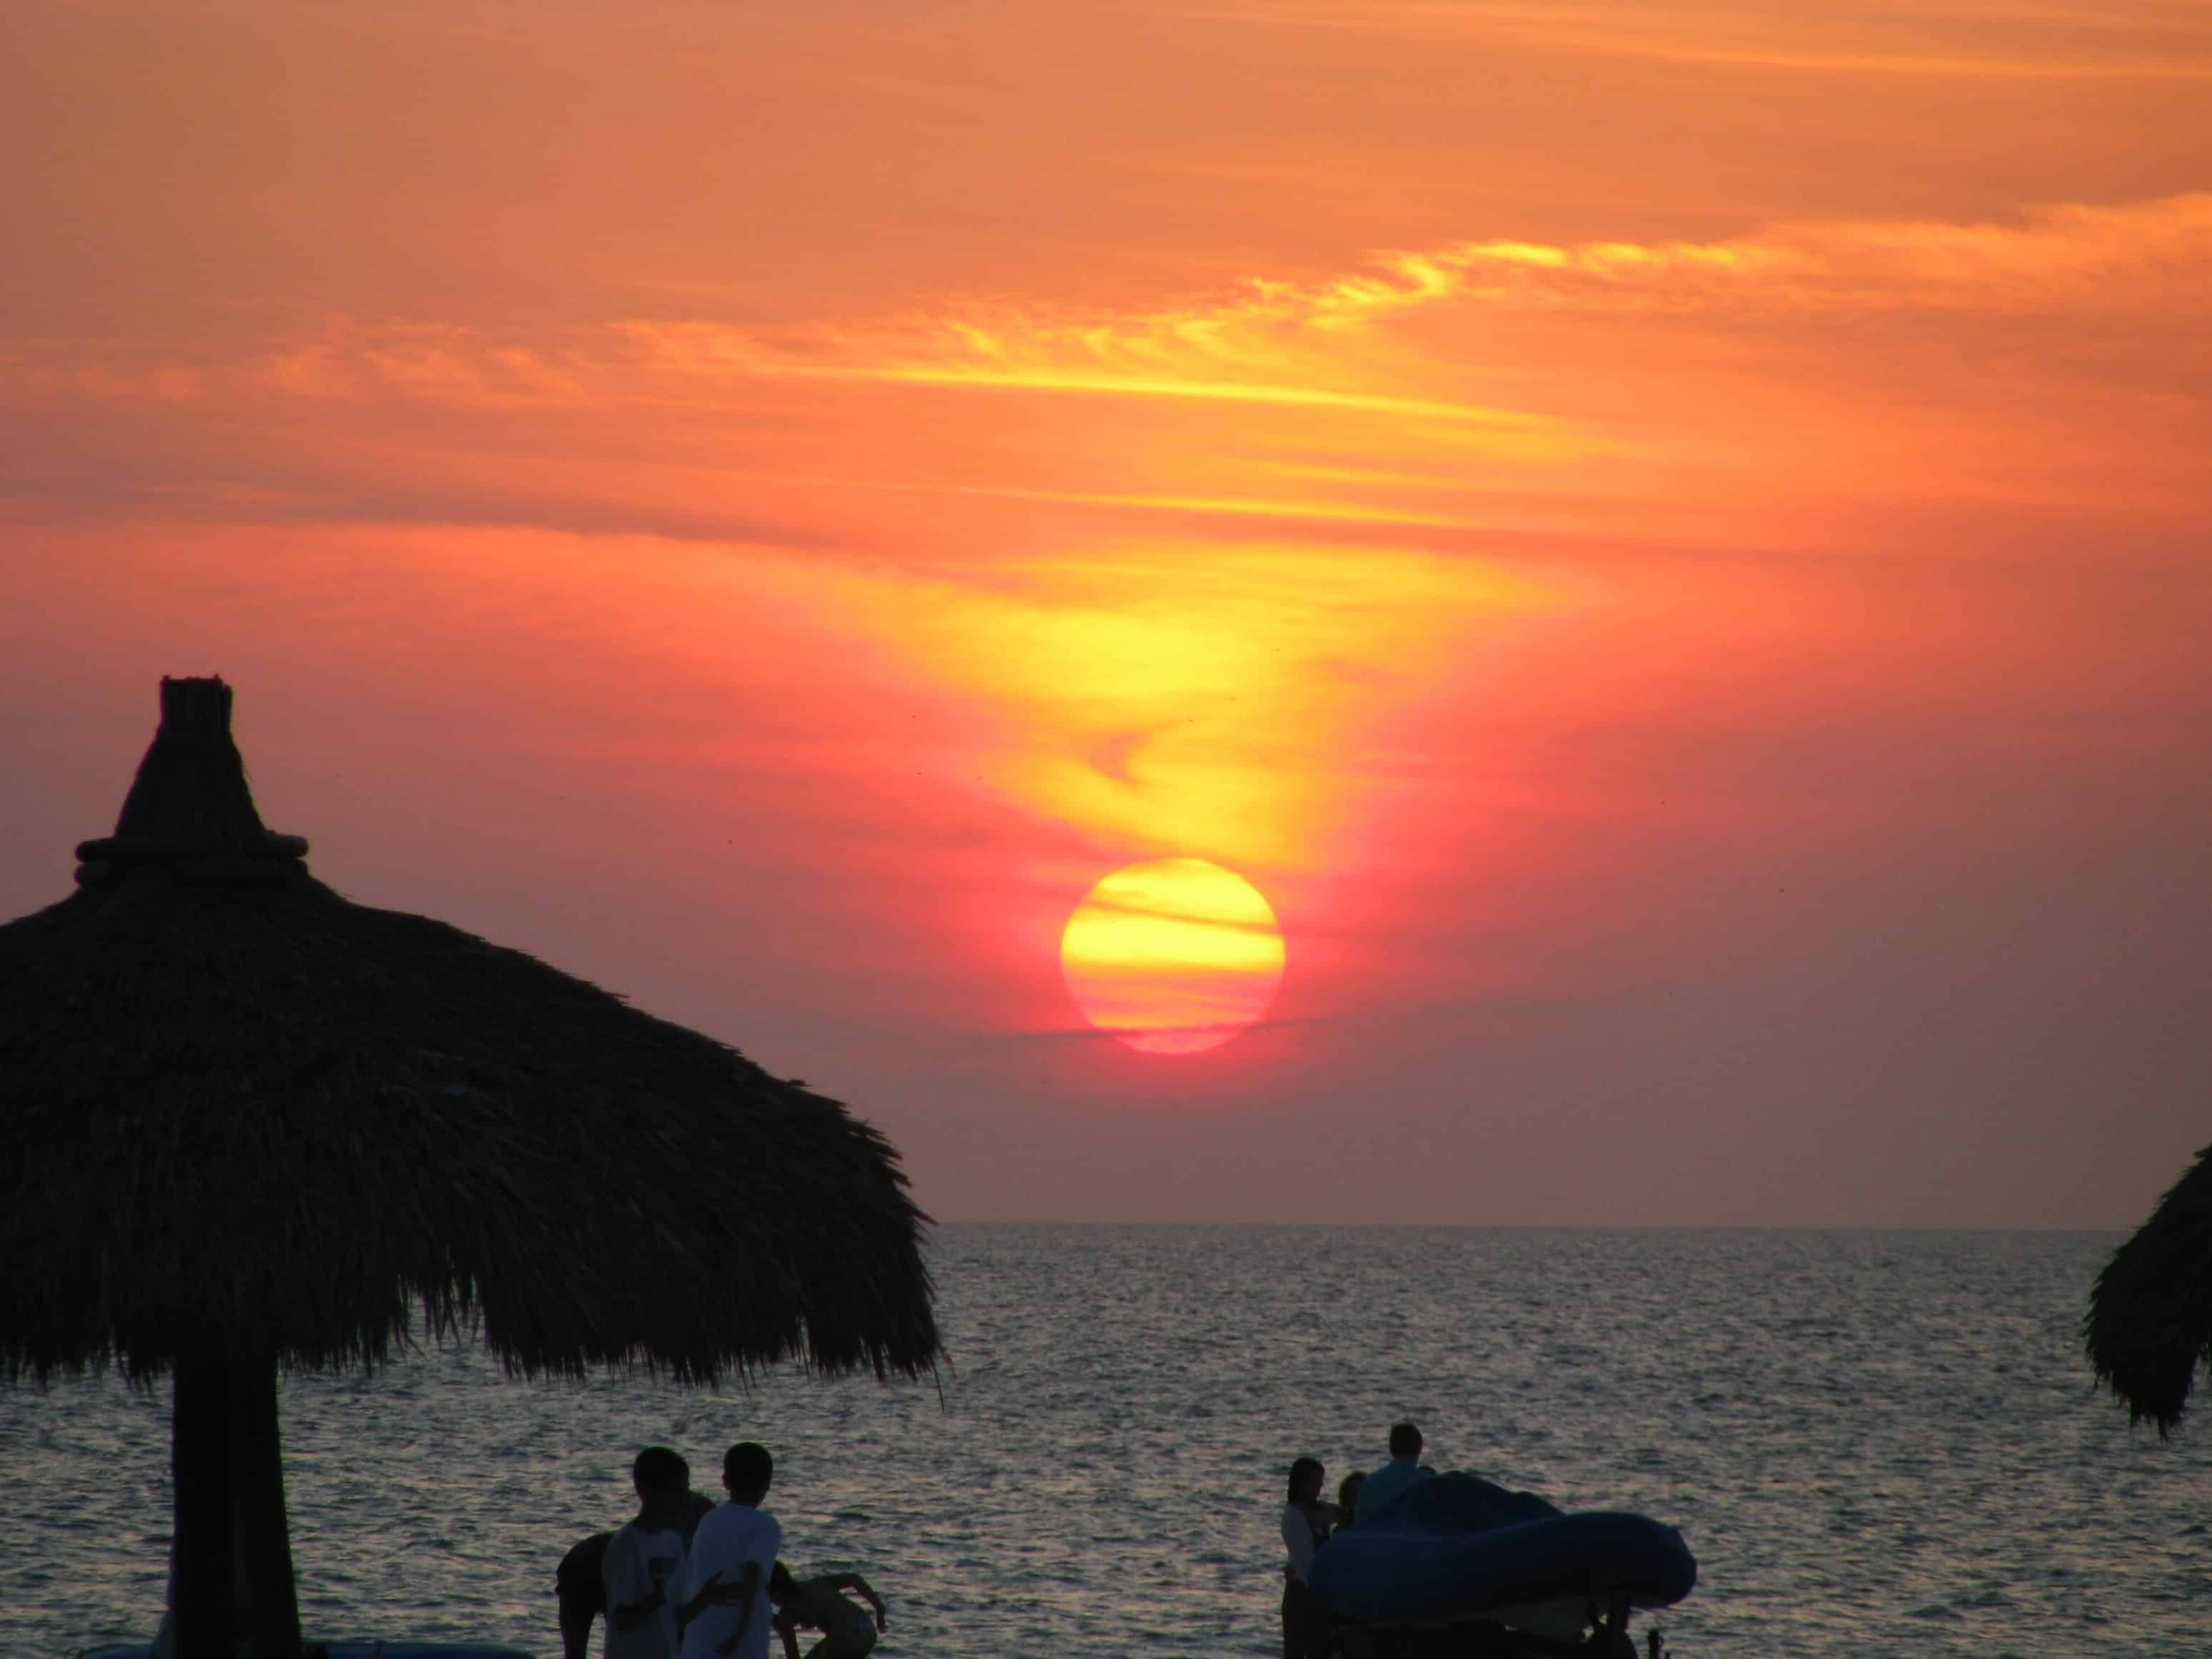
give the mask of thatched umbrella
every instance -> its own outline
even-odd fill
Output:
[[[916,1210],[889,1143],[835,1103],[773,1078],[725,1045],[652,1017],[530,957],[422,917],[353,905],[307,874],[305,842],[263,828],[229,732],[230,690],[218,679],[162,681],[161,722],[109,838],[82,845],[76,894],[0,928],[0,1368],[9,1382],[113,1365],[140,1384],[172,1371],[180,1650],[231,1659],[236,1597],[254,1654],[296,1654],[300,1642],[283,1501],[276,1400],[276,1370],[376,1365],[422,1320],[437,1333],[474,1323],[513,1373],[577,1375],[593,1364],[634,1365],[696,1383],[791,1357],[823,1371],[918,1372],[939,1349]]]
[[[2208,1146],[2163,1198],[2145,1224],[2117,1249],[2095,1281],[2084,1327],[2087,1350],[2096,1373],[2129,1407],[2131,1422],[2149,1419],[2164,1438],[2181,1419],[2199,1363],[2212,1365],[2212,1146]]]

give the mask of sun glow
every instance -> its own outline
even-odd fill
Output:
[[[1090,1023],[1145,1053],[1192,1053],[1225,1043],[1266,1014],[1278,991],[1285,968],[1285,942],[1273,910],[1251,883],[1218,865],[1194,858],[1170,858],[1130,865],[1100,879],[1072,915],[1062,934],[1062,971],[1073,1000]]]

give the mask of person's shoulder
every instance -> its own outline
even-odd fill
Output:
[[[591,1571],[604,1555],[615,1536],[614,1531],[600,1531],[580,1539],[564,1555],[556,1572],[565,1575],[580,1571]]]
[[[727,1504],[720,1504],[708,1510],[698,1518],[694,1534],[704,1534],[708,1532],[723,1530],[729,1524],[729,1517],[737,1506]]]
[[[598,1532],[580,1540],[568,1551],[556,1570],[556,1593],[568,1601],[599,1599],[602,1595],[605,1558],[615,1534],[611,1532]]]
[[[626,1522],[610,1536],[600,1563],[601,1576],[611,1582],[629,1569],[642,1554],[642,1534],[634,1522]]]

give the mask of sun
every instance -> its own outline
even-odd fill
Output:
[[[1281,982],[1285,962],[1285,941],[1276,916],[1264,896],[1248,880],[1218,865],[1194,858],[1168,858],[1129,865],[1099,879],[1072,915],[1063,933],[1060,951],[1063,975],[1073,998],[1091,1024],[1145,1053],[1182,1054],[1212,1048],[1233,1038],[1266,1014]]]

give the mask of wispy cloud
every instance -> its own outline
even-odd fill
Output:
[[[1291,354],[1285,336],[1347,324],[1360,308],[1383,310],[1401,302],[1395,281],[1356,277],[1312,293],[1254,282],[1245,291],[1167,313],[1068,314],[1036,307],[965,307],[951,316],[913,321],[763,331],[702,322],[629,321],[616,325],[653,364],[691,375],[842,380],[1099,397],[1249,404],[1391,416],[1522,429],[1556,425],[1531,413],[1470,403],[1401,395],[1341,384],[1356,365],[1331,363],[1323,353]]]
[[[843,542],[927,530],[889,504],[862,510],[865,492],[908,492],[1014,507],[1400,534],[1410,540],[1500,527],[1499,501],[1547,497],[1511,522],[1585,531],[1631,520],[1659,494],[1714,503],[1753,489],[1777,505],[1832,477],[1858,493],[1935,487],[1919,453],[1977,452],[1949,483],[1959,492],[2132,491],[2131,468],[2173,468],[2176,422],[2203,425],[2207,368],[2198,339],[2212,324],[2212,192],[2123,204],[2052,204],[2000,221],[1847,220],[1778,222],[1707,240],[1474,239],[1375,255],[1357,268],[1305,280],[1267,276],[1148,307],[969,301],[907,315],[746,325],[705,319],[631,318],[535,334],[337,318],[314,336],[191,361],[115,342],[22,341],[0,348],[0,406],[46,447],[76,422],[70,477],[105,441],[110,410],[139,422],[221,410],[227,423],[179,436],[196,453],[226,432],[258,434],[217,465],[209,489],[292,501],[323,479],[333,501],[356,502],[409,488],[514,501],[514,516],[669,524],[837,517]],[[1981,366],[1945,374],[1920,345],[1940,336],[1945,359]],[[1756,385],[1726,372],[1756,342]],[[2115,451],[2115,414],[2137,420],[2136,440]]]
[[[2010,4],[1824,5],[1753,11],[1715,6],[1532,4],[1524,0],[1247,0],[1246,3],[1168,8],[1182,14],[1249,23],[1449,39],[1489,39],[1556,51],[1694,64],[1843,75],[1998,81],[2212,81],[2212,28],[2198,13]],[[2000,38],[2008,49],[1993,54],[1984,43]]]
[[[21,341],[0,349],[0,378],[24,392],[175,400],[246,389],[337,402],[382,396],[484,410],[694,401],[743,380],[823,380],[1255,405],[1563,434],[1571,423],[1545,412],[1376,384],[1371,343],[1402,322],[1453,308],[1732,310],[1746,302],[1841,313],[1919,308],[2060,314],[2164,299],[2185,314],[2212,309],[2203,273],[2212,263],[2212,191],[2121,204],[2064,204],[2025,209],[2012,221],[1861,220],[1783,222],[1716,240],[1545,242],[1498,236],[1374,254],[1362,268],[1308,283],[1262,276],[1159,308],[1067,307],[1042,303],[952,302],[931,315],[747,326],[702,319],[631,318],[534,340],[445,325],[334,319],[314,337],[272,344],[249,360],[227,365],[139,361],[127,342]]]

